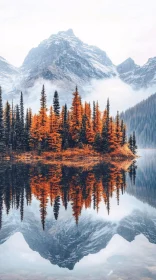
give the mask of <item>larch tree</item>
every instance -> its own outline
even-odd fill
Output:
[[[74,142],[74,145],[78,145],[79,141],[81,125],[82,119],[82,114],[81,116],[82,110],[82,106],[80,97],[78,91],[77,86],[76,89],[74,93],[73,94],[73,98],[71,112],[71,124],[70,128],[73,142]]]

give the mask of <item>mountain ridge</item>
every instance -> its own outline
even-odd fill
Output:
[[[31,49],[25,58],[21,67],[17,68],[13,66],[4,59],[0,58],[0,67],[1,71],[0,76],[0,83],[6,92],[16,93],[22,90],[28,91],[29,88],[33,87],[36,82],[42,80],[48,81],[52,84],[57,86],[58,88],[72,91],[74,90],[76,83],[83,92],[83,87],[89,86],[92,80],[110,79],[114,77],[117,77],[132,87],[136,89],[146,88],[156,84],[156,57],[147,59],[149,60],[142,66],[137,65],[133,59],[129,58],[116,66],[113,63],[106,53],[106,52],[95,46],[84,43],[77,37],[75,35],[72,29],[68,29],[67,31],[60,31],[56,34],[53,34],[48,38],[39,43],[37,47]],[[13,73],[10,72],[12,68]]]

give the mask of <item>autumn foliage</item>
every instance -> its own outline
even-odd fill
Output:
[[[5,205],[5,209],[0,206],[0,228],[2,225],[2,215],[3,209],[8,215],[12,207],[20,210],[22,221],[24,218],[24,209],[26,205],[31,205],[32,199],[36,198],[39,202],[39,208],[43,230],[46,226],[46,219],[49,206],[51,206],[50,210],[51,214],[53,212],[54,219],[59,219],[60,208],[63,207],[65,211],[68,208],[72,208],[72,214],[77,224],[82,213],[83,209],[93,208],[94,210],[98,212],[102,202],[106,207],[107,213],[110,214],[111,210],[111,198],[114,196],[117,200],[117,204],[119,204],[120,196],[125,192],[126,186],[126,172],[128,172],[132,181],[135,183],[136,167],[134,163],[129,167],[120,167],[120,165],[116,165],[109,163],[102,163],[89,168],[68,166],[64,165],[43,165],[15,164],[2,166],[0,174],[1,175],[0,188],[0,205]]]
[[[60,108],[58,91],[55,91],[53,101],[49,109],[47,106],[46,95],[44,84],[41,92],[40,105],[40,111],[36,114],[32,114],[31,108],[28,109],[26,113],[26,117],[24,117],[24,113],[23,94],[21,93],[20,105],[15,107],[7,102],[6,106],[3,113],[2,101],[1,96],[1,90],[0,94],[0,153],[2,148],[8,151],[12,150],[20,152],[31,151],[37,151],[39,155],[44,151],[60,152],[67,149],[76,148],[86,149],[86,147],[101,153],[111,153],[115,151],[120,147],[127,145],[134,154],[136,153],[136,144],[135,133],[130,138],[129,143],[127,143],[126,126],[119,116],[118,111],[116,118],[110,117],[110,105],[108,100],[105,110],[101,112],[98,102],[93,102],[93,107],[89,102],[82,103],[77,86],[73,95],[72,104],[70,109],[68,109],[66,104]]]

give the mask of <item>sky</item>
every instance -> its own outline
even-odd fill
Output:
[[[69,0],[14,0],[0,0],[0,56],[4,57],[11,63],[16,66],[20,66],[30,49],[37,46],[41,41],[58,32],[72,28],[76,36],[86,43],[98,46],[105,51],[115,65],[120,63],[129,57],[133,58],[137,64],[142,65],[147,62],[148,58],[156,56],[156,38],[155,34],[156,26],[156,18],[155,14],[156,8],[156,0],[81,0],[77,1]]]

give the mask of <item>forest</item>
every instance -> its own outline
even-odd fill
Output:
[[[138,146],[141,148],[155,148],[156,146],[156,135],[155,131],[156,127],[156,93],[152,95],[148,98],[149,99],[144,100],[133,107],[127,110],[119,116],[126,122],[128,132],[131,133],[135,130],[137,141]]]
[[[86,149],[86,147],[93,151],[104,154],[109,154],[115,151],[119,148],[125,147],[135,155],[137,147],[136,142],[135,131],[127,139],[125,123],[120,119],[118,111],[115,118],[110,116],[110,106],[109,99],[107,100],[106,109],[101,113],[98,101],[92,104],[86,102],[82,103],[77,86],[73,95],[72,104],[70,109],[68,109],[66,104],[61,108],[59,100],[59,96],[57,91],[54,92],[54,96],[50,108],[47,107],[45,88],[43,84],[40,100],[40,109],[37,114],[33,114],[31,108],[28,108],[25,112],[23,97],[23,93],[21,92],[19,105],[10,104],[8,100],[3,108],[2,94],[2,90],[0,86],[0,154],[3,155],[13,152],[19,153],[35,151],[40,155],[43,151],[56,153],[64,150],[75,149]]]

